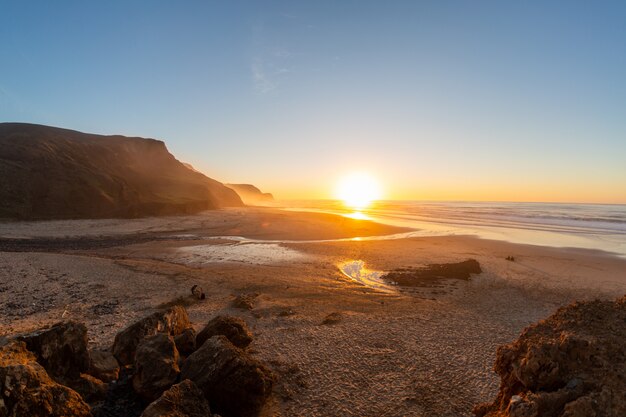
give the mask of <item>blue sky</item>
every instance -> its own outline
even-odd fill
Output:
[[[484,1],[253,1],[118,1],[0,1],[0,121],[20,121],[53,125],[94,133],[135,135],[163,139],[178,158],[189,162],[216,179],[229,182],[252,182],[282,198],[329,197],[337,180],[348,171],[366,171],[379,178],[387,198],[622,202],[626,200],[626,2],[528,1],[518,2]]]

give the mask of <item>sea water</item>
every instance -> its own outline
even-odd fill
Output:
[[[321,212],[337,214],[356,219],[367,219],[385,224],[412,228],[416,230],[393,237],[459,235],[472,235],[484,238],[527,244],[600,250],[626,257],[626,205],[543,203],[463,202],[383,201],[379,201],[364,209],[351,209],[344,206],[342,202],[331,200],[299,200],[283,202],[284,208],[288,210]]]

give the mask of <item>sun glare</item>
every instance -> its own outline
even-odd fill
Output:
[[[344,202],[347,207],[355,209],[362,209],[367,207],[375,200],[379,199],[381,196],[380,186],[377,180],[371,176],[365,173],[353,173],[346,176],[339,181],[336,191],[336,197]]]

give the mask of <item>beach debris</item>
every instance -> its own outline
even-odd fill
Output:
[[[199,300],[204,300],[206,297],[204,292],[202,288],[197,285],[193,285],[191,289],[191,294]]]
[[[186,329],[180,334],[174,337],[174,341],[177,349],[180,354],[184,356],[188,356],[196,350],[196,331],[191,327]]]
[[[187,313],[184,307],[180,306],[174,306],[163,311],[156,312],[132,324],[120,332],[116,335],[112,349],[114,355],[120,364],[125,365],[133,363],[136,348],[143,338],[159,333],[166,333],[174,336],[178,335],[191,326]]]
[[[474,259],[468,259],[461,262],[437,264],[430,264],[424,267],[396,269],[382,276],[381,278],[396,285],[405,286],[429,286],[442,279],[446,279],[469,280],[471,274],[480,274],[482,270],[479,263]]]
[[[105,382],[110,382],[118,379],[120,369],[119,364],[111,352],[98,350],[93,350],[89,352],[90,360],[90,365],[87,373]]]
[[[513,262],[515,262],[515,257],[511,256],[507,256],[505,259],[505,260]]]
[[[196,344],[199,348],[208,339],[214,336],[221,335],[225,336],[232,344],[240,348],[246,348],[252,341],[252,335],[245,321],[240,318],[232,316],[227,316],[219,315],[210,320],[200,333],[196,336]]]
[[[333,325],[337,324],[341,321],[343,317],[341,313],[339,312],[332,312],[325,317],[322,322],[323,325]]]
[[[35,355],[27,350],[24,342],[14,339],[0,346],[0,415],[6,416],[59,417],[91,417],[90,406],[86,404],[78,393],[73,390],[54,381],[48,374],[42,365],[38,363]]]
[[[481,404],[474,408],[474,415],[481,417],[504,417],[527,416],[557,417],[594,416],[624,416],[626,412],[626,348],[626,296],[616,301],[595,301],[577,302],[561,308],[548,318],[526,328],[515,342],[498,348],[494,369],[501,378],[500,389],[493,402]]]
[[[72,321],[57,323],[50,327],[30,333],[17,336],[18,340],[23,341],[30,352],[34,353],[38,361],[52,378],[62,383],[69,380],[80,377],[81,373],[86,372],[89,368],[90,361],[88,349],[87,329],[84,324]]]
[[[252,310],[255,305],[255,300],[259,294],[257,293],[247,293],[245,294],[240,294],[236,296],[232,303],[235,308],[246,310]]]
[[[234,346],[224,335],[210,337],[191,355],[183,363],[181,371],[181,379],[189,379],[195,383],[209,401],[212,410],[225,416],[238,416],[257,415],[272,391],[274,376],[270,370],[261,362],[253,358],[243,350]]]
[[[132,383],[135,390],[140,396],[149,401],[154,401],[177,380],[180,370],[178,365],[179,355],[173,337],[168,334],[162,333],[157,334],[144,338],[137,347],[136,354],[134,360],[134,373]]]
[[[141,417],[212,417],[209,404],[201,390],[190,380],[184,380],[164,392],[162,396],[150,404],[148,406],[141,415]]]

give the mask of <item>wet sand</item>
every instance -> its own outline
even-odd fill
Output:
[[[626,293],[626,261],[600,252],[513,244],[464,236],[430,237],[390,240],[357,240],[349,238],[394,234],[405,230],[337,216],[251,208],[208,212],[201,215],[133,220],[74,221],[0,224],[0,335],[32,329],[64,319],[84,320],[89,325],[91,345],[99,347],[110,345],[115,333],[134,320],[172,302],[184,302],[197,328],[216,314],[235,314],[247,320],[255,335],[251,352],[269,363],[280,377],[266,415],[469,416],[472,405],[492,398],[499,382],[491,370],[497,346],[513,340],[525,326],[552,313],[557,307],[575,299],[614,298]],[[360,261],[362,266],[377,273],[438,263],[457,262],[476,258],[484,271],[466,280],[443,280],[435,285],[411,288],[377,288],[343,273],[338,266]],[[230,305],[236,294],[255,294],[253,310],[236,309]],[[193,301],[189,296],[193,284],[200,284],[208,295],[205,301]],[[238,236],[254,239],[250,241],[218,236]],[[515,262],[505,260],[514,255]]]

